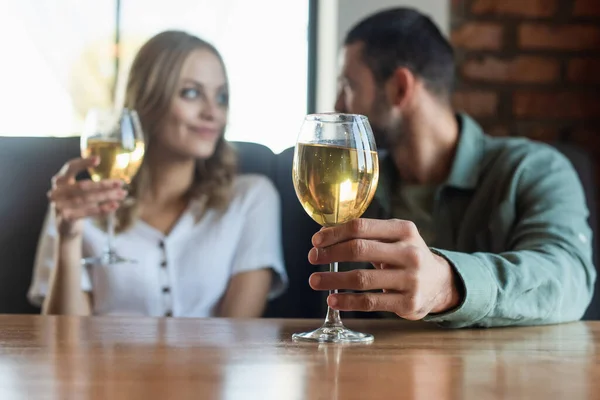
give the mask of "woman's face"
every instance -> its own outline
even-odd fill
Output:
[[[224,130],[227,121],[228,103],[228,90],[226,78],[223,68],[217,56],[207,49],[199,49],[192,52],[184,62],[174,96],[171,101],[169,110],[162,122],[156,136],[160,148],[180,157],[202,159],[210,158],[214,152],[217,143]]]

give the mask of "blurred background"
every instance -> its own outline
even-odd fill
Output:
[[[383,8],[402,5],[415,7],[429,14],[451,39],[457,50],[459,77],[454,101],[457,108],[472,114],[492,135],[522,135],[545,141],[570,141],[600,152],[598,121],[600,114],[600,0],[586,0],[252,0],[0,0],[0,46],[5,56],[0,66],[0,136],[63,136],[78,135],[85,112],[92,106],[104,106],[120,101],[130,62],[141,43],[157,32],[167,29],[183,29],[213,42],[223,53],[231,80],[231,118],[227,135],[229,139],[262,143],[277,152],[293,145],[302,117],[308,112],[332,110],[335,96],[338,48],[348,28],[364,16]],[[249,122],[268,113],[269,121],[258,128]]]
[[[267,146],[276,153],[294,145],[304,114],[333,108],[336,84],[336,61],[339,44],[348,28],[359,19],[381,8],[403,4],[416,6],[433,14],[447,32],[449,4],[442,0],[417,1],[303,0],[51,0],[0,0],[0,48],[11,57],[0,64],[0,132],[4,136],[74,136],[79,134],[87,109],[96,106],[107,106],[121,101],[128,72],[133,57],[141,45],[151,36],[165,29],[186,30],[213,43],[223,53],[231,84],[231,113],[227,136],[230,140],[256,142]],[[257,126],[255,119],[268,116],[268,121]]]
[[[282,127],[302,119],[307,109],[307,89],[309,0],[280,1],[276,0],[82,0],[1,0],[0,5],[0,46],[11,59],[0,66],[0,109],[7,111],[0,119],[0,133],[4,135],[59,136],[76,135],[81,129],[82,121],[90,107],[110,105],[121,100],[131,62],[140,46],[154,34],[167,29],[185,30],[212,42],[222,53],[228,70],[231,87],[231,118],[227,135],[230,140],[256,141],[267,144],[274,150],[280,150],[293,144],[294,135],[284,135]],[[269,112],[269,123],[262,124],[260,130],[249,129],[250,121]]]

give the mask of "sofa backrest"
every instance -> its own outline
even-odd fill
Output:
[[[50,180],[66,161],[79,155],[79,138],[64,138],[0,137],[0,313],[28,313],[38,311],[27,302],[26,295],[30,283],[38,239],[48,204],[46,194],[50,187]]]

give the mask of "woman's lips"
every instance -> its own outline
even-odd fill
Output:
[[[189,130],[196,135],[206,138],[212,138],[217,137],[219,133],[217,129],[204,127],[195,127],[191,126],[190,125]]]

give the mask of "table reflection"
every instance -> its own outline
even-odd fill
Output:
[[[400,336],[377,342],[370,348],[363,346],[321,345],[315,350],[319,355],[318,363],[307,372],[307,392],[305,398],[350,399],[368,398],[371,393],[378,393],[378,397],[421,400],[428,399],[480,399],[482,391],[501,398],[511,393],[520,393],[526,398],[589,398],[592,358],[594,347],[590,330],[583,324],[576,323],[538,328],[450,331],[437,331],[437,341],[422,340],[420,346],[412,345],[402,348],[404,342]],[[548,382],[548,377],[555,374],[568,377],[568,385],[563,381]],[[575,355],[571,366],[567,360],[555,363],[562,358],[561,353]],[[424,339],[432,333],[422,332]],[[444,332],[448,336],[447,340],[442,339]],[[408,336],[420,334],[412,331]]]

